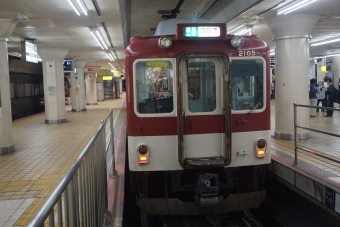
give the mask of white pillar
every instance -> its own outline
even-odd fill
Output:
[[[276,83],[275,94],[275,126],[274,137],[284,139],[294,139],[294,121],[293,106],[294,102],[301,104],[309,104],[308,88],[309,62],[309,49],[310,33],[319,18],[319,15],[311,15],[307,14],[301,15],[288,14],[287,16],[276,17],[275,19],[266,21],[269,27],[273,33],[276,46],[275,53],[276,66],[275,79]],[[297,112],[297,124],[309,127],[309,108],[298,107]],[[297,133],[298,139],[304,139],[309,138],[309,130],[298,129]]]
[[[87,61],[81,60],[76,60],[75,63],[75,67],[77,71],[75,75],[71,80],[71,91],[72,107],[72,111],[77,112],[82,111],[86,111],[85,98],[85,79],[84,81],[85,74],[84,74]]]
[[[64,77],[64,73],[63,66],[64,59],[69,49],[45,48],[38,48],[38,52],[40,56],[43,60],[42,64],[43,68],[44,94],[45,108],[45,123],[51,124],[60,123],[66,122],[65,105]]]
[[[14,152],[14,145],[12,133],[12,116],[11,107],[10,84],[9,75],[8,56],[7,37],[9,37],[13,31],[15,27],[18,22],[15,20],[1,20],[0,23],[0,84],[0,154],[5,154]]]
[[[104,101],[104,91],[103,76],[106,74],[102,72],[101,71],[103,70],[100,70],[99,74],[98,72],[98,77],[96,78],[97,94],[97,101]]]
[[[86,95],[86,105],[97,105],[97,92],[96,75],[100,68],[101,67],[95,66],[90,66],[85,68],[85,77]]]

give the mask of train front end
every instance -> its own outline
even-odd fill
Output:
[[[265,197],[265,191],[260,187],[264,177],[264,166],[271,162],[270,151],[270,102],[269,47],[256,36],[238,36],[226,35],[226,24],[202,23],[191,24],[177,24],[175,35],[160,35],[146,38],[134,37],[126,51],[126,63],[128,130],[128,161],[132,188],[138,195],[137,203],[146,214],[178,215],[182,214],[193,215],[215,213],[221,213],[258,207]]]

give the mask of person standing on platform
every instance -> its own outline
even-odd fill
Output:
[[[309,95],[310,105],[312,106],[316,106],[317,102],[317,98],[316,95],[318,91],[318,88],[316,86],[316,81],[315,79],[311,79],[310,82],[310,86]],[[316,109],[314,108],[310,108],[310,115],[311,119],[312,117],[316,117]]]
[[[272,81],[271,88],[271,99],[275,99],[275,81]]]
[[[326,80],[328,87],[325,93],[326,101],[326,107],[334,107],[335,91],[334,92],[335,88],[333,84],[332,85],[332,80],[329,78],[324,79]],[[332,117],[333,111],[334,110],[327,110],[327,115],[323,116],[326,117]]]
[[[323,107],[327,106],[325,104],[325,90],[326,90],[323,85],[324,84],[320,84],[318,88],[318,91],[320,91],[316,94],[317,98],[317,106],[319,106],[320,101],[322,106]],[[325,112],[324,108],[323,110],[322,108],[321,112]],[[316,110],[319,111],[319,109]]]

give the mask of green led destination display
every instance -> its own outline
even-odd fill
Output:
[[[214,26],[187,26],[189,27],[184,27],[184,37],[219,37],[220,35],[220,27]]]

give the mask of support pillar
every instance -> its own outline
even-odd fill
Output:
[[[86,111],[85,98],[85,68],[87,61],[81,60],[76,60],[75,63],[75,67],[77,71],[74,75],[74,77],[71,77],[71,93],[72,107],[72,111],[75,112]]]
[[[44,92],[45,114],[45,123],[50,124],[62,123],[67,121],[66,117],[65,106],[65,101],[64,78],[64,72],[63,65],[64,59],[69,49],[45,48],[38,48],[38,52],[40,56],[43,60],[42,64],[43,68]]]
[[[14,145],[12,131],[12,119],[11,104],[10,87],[8,57],[7,37],[9,37],[13,31],[18,21],[9,19],[7,20],[1,20],[0,23],[0,84],[0,154],[5,154],[14,152]]]
[[[97,105],[97,92],[96,75],[98,72],[100,68],[101,67],[95,66],[93,67],[89,67],[85,68],[85,77],[86,95],[86,105]]]
[[[275,37],[274,39],[276,46],[275,53],[276,63],[275,78],[276,82],[275,95],[275,126],[274,137],[282,139],[294,139],[294,124],[293,103],[304,104],[309,105],[309,98],[308,94],[309,88],[308,84],[309,66],[309,51],[310,33],[318,20],[320,16],[307,14],[301,15],[288,14],[271,20],[265,20]],[[298,107],[297,112],[297,124],[309,127],[309,108]],[[297,139],[306,139],[310,136],[308,130],[297,129]]]

